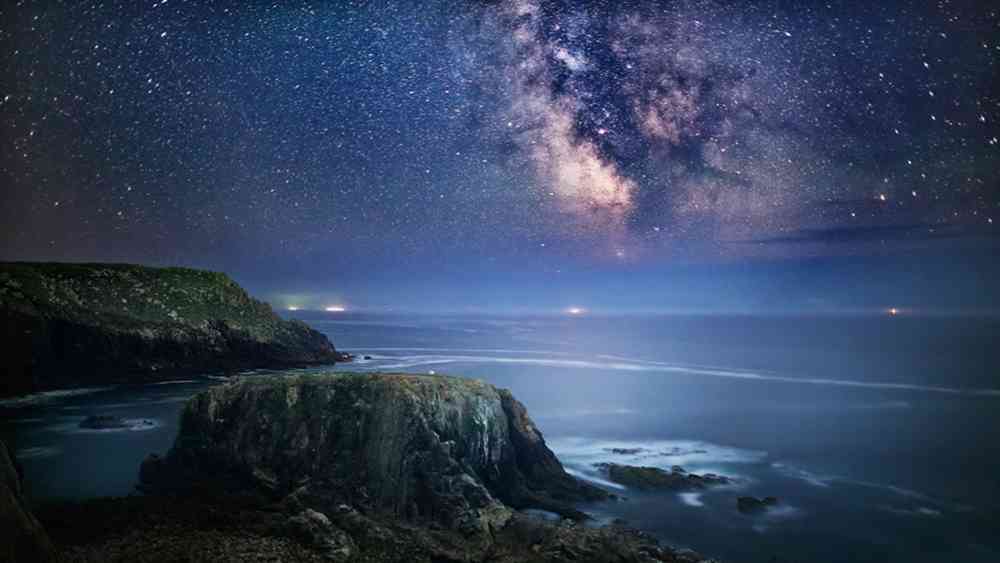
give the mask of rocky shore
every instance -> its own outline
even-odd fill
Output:
[[[246,369],[333,363],[341,357],[326,337],[300,321],[283,320],[265,303],[255,300],[225,274],[182,268],[159,268],[122,264],[0,263],[0,331],[6,351],[0,363],[0,397],[58,388],[81,387],[111,383],[141,383],[209,372],[225,372]]]
[[[476,380],[438,376],[337,374],[249,378],[207,389],[190,400],[184,408],[176,443],[165,457],[151,456],[141,466],[142,496],[48,507],[39,516],[61,548],[59,558],[66,561],[242,561],[265,560],[314,561],[491,561],[696,562],[704,559],[693,552],[663,547],[647,535],[618,526],[592,527],[576,504],[609,498],[608,492],[567,475],[521,403],[504,390]],[[559,517],[540,519],[530,513],[539,509]]]

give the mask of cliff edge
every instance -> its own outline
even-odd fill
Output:
[[[576,523],[587,518],[573,504],[612,498],[607,492],[568,475],[521,404],[507,392],[480,381],[454,377],[393,374],[335,374],[248,378],[202,391],[186,404],[175,444],[165,457],[152,455],[141,465],[140,479],[149,499],[187,499],[267,515],[241,518],[243,528],[297,537],[330,561],[498,561],[687,562],[704,560],[695,553],[662,547],[647,535],[615,526],[597,528]],[[540,509],[549,515],[547,522],[520,509]],[[101,546],[92,546],[90,553],[102,554]]]
[[[0,330],[7,352],[0,364],[0,397],[48,389],[111,383],[146,382],[195,373],[334,362],[339,355],[326,337],[301,322],[281,319],[266,303],[255,300],[225,274],[184,268],[158,268],[120,264],[0,263]]]

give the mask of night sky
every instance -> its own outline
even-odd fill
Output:
[[[0,8],[0,259],[140,262],[221,269],[278,306],[342,304],[352,309],[542,311],[578,306],[598,311],[876,311],[895,306],[914,313],[998,311],[1000,210],[1000,6],[990,2],[625,2],[216,2],[127,0],[98,2],[4,2]]]

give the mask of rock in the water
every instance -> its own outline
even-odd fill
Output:
[[[611,448],[607,450],[614,454],[619,455],[634,455],[645,451],[645,449],[640,447],[634,448]]]
[[[93,429],[121,429],[129,427],[129,423],[120,417],[109,415],[91,415],[79,423],[80,428]]]
[[[182,489],[201,486],[255,491],[277,498],[293,495],[306,505],[328,513],[343,503],[364,511],[478,534],[504,525],[513,508],[540,508],[578,519],[585,516],[570,505],[575,501],[608,498],[607,492],[568,476],[521,405],[508,392],[479,381],[453,377],[388,374],[329,374],[296,377],[280,376],[234,382],[209,389],[191,399],[183,412],[178,439],[164,460],[148,459],[141,470],[146,487]]]
[[[26,505],[22,493],[21,478],[12,455],[4,442],[0,441],[0,563],[11,563],[27,561],[46,561],[52,558],[53,547],[46,533]]]
[[[745,513],[759,513],[764,511],[769,507],[777,505],[779,501],[776,497],[769,496],[762,499],[750,496],[742,496],[737,499],[737,507],[740,512]]]
[[[225,274],[182,268],[154,268],[124,264],[0,263],[0,333],[7,352],[0,361],[0,397],[47,389],[122,382],[129,383],[161,380],[196,373],[336,362],[338,353],[326,337],[302,322],[281,319],[267,304],[255,300]]]
[[[90,415],[80,422],[79,427],[83,429],[100,430],[144,430],[153,428],[157,425],[151,420],[147,419],[126,419],[111,415]]]
[[[731,480],[724,476],[708,473],[701,475],[689,473],[679,466],[673,466],[670,472],[654,467],[641,467],[609,463],[601,463],[596,465],[605,472],[609,480],[623,485],[641,490],[650,490],[663,489],[680,491],[704,489],[710,486],[728,484]]]

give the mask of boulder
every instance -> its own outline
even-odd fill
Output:
[[[779,504],[778,498],[769,496],[762,499],[750,496],[742,496],[737,499],[737,509],[742,513],[749,514],[765,512],[770,507]]]
[[[661,489],[679,491],[704,489],[711,486],[722,485],[730,483],[730,479],[724,476],[708,473],[701,475],[690,473],[679,466],[673,466],[670,472],[654,467],[641,467],[609,463],[601,463],[596,466],[601,469],[611,481],[633,488],[641,490],[654,490]]]
[[[53,554],[53,547],[46,533],[27,506],[23,496],[22,479],[14,458],[4,443],[0,440],[0,563],[11,563],[29,561],[49,561]]]

